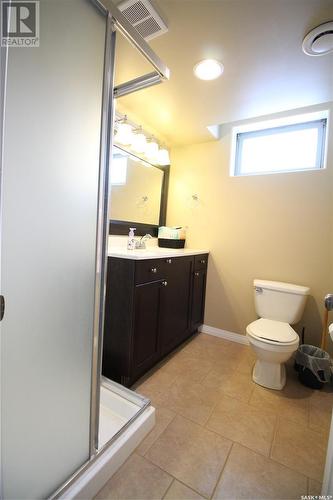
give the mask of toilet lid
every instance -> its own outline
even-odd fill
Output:
[[[255,337],[274,342],[281,343],[290,343],[296,341],[298,338],[298,336],[294,329],[287,323],[278,321],[260,318],[247,326],[247,332]]]

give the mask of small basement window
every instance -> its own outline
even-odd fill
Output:
[[[266,174],[301,171],[315,170],[324,168],[327,117],[323,118],[295,123],[290,123],[277,126],[272,126],[274,120],[269,122],[269,127],[246,131],[240,127],[234,130],[234,157],[232,175],[240,176]],[[282,123],[280,118],[275,122]]]
[[[120,186],[126,184],[127,176],[127,163],[128,159],[127,156],[119,155],[115,154],[112,159],[111,164],[110,172],[111,186]]]

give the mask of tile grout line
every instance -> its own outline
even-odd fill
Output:
[[[217,436],[221,437],[230,441],[234,444],[237,444],[241,446],[246,448],[254,453],[255,453],[267,459],[271,458],[258,450],[255,450],[237,440],[231,438],[219,433],[214,430],[209,428],[210,427],[205,427],[206,430],[210,432],[211,432]],[[277,463],[280,463],[278,462],[274,461]],[[285,464],[281,464],[279,465],[283,465]]]
[[[162,500],[164,499],[168,492],[171,488],[171,487],[174,483],[175,481],[175,477],[174,479],[172,475],[171,478],[172,476],[172,480],[170,484],[167,488],[163,496],[162,495]]]
[[[207,425],[209,421],[209,417],[203,427],[207,430],[214,433],[214,434],[224,438],[230,441],[237,443],[242,446],[244,446],[254,452],[266,458],[270,458],[270,455],[267,455],[262,452],[261,451],[252,449],[235,439],[232,439],[228,436],[215,430],[208,427]],[[252,406],[247,402],[241,401],[236,398],[233,397],[226,394],[223,395],[227,397],[234,400],[250,406],[253,410],[257,410],[259,409],[253,406]],[[272,441],[273,441],[275,433],[275,429],[277,424],[277,415],[273,412],[269,412],[271,415],[275,417],[275,420],[273,432],[273,436]],[[269,453],[270,453],[272,443],[271,441],[270,446]],[[219,403],[216,403],[215,408],[216,406]],[[212,412],[210,416],[211,416],[213,412]],[[182,417],[185,418],[187,417]]]
[[[209,497],[208,497],[202,493],[200,493],[192,487],[191,487],[181,480],[179,479],[176,480],[181,483],[183,485],[190,489],[195,493],[199,494],[202,497],[208,500],[209,500]]]
[[[295,473],[295,472],[300,475],[307,479],[311,480],[313,479],[309,477],[304,474],[286,465],[275,460],[269,456],[264,455],[261,453],[252,449],[246,445],[242,444],[237,441],[228,440],[232,441],[232,445],[238,445],[246,449],[251,452],[256,454],[263,458],[276,464],[286,469]],[[317,480],[316,480],[314,481],[321,482]]]
[[[252,388],[251,392],[246,403],[251,406],[255,406],[253,405],[251,405],[250,401],[251,401],[255,388],[255,384]]]
[[[199,495],[203,498],[207,500],[209,500],[210,497],[205,496],[204,494],[200,493],[191,486],[190,486],[184,482],[184,481],[177,478],[173,478],[175,479],[173,480],[178,482],[195,493]],[[169,487],[168,489],[170,489]]]
[[[201,425],[204,429],[209,430],[206,426],[209,420],[213,413],[219,402],[218,399],[217,399],[215,403],[212,406],[212,408],[208,416],[203,424]]]
[[[277,433],[279,421],[279,413],[278,413],[275,418],[275,423],[274,427],[272,440],[270,446],[268,458],[271,458],[271,456]]]
[[[185,483],[169,472],[165,470],[146,456],[141,456],[141,458],[143,458],[163,472],[173,478],[173,480],[177,480],[177,481],[182,483],[182,484],[190,489],[202,497],[207,498],[207,497],[192,487]]]
[[[297,469],[296,468],[286,464],[271,456],[269,457],[267,457],[275,463],[286,468],[295,472],[302,475],[310,480],[316,481],[320,483],[321,481],[322,483],[322,479],[315,478],[308,476],[303,472],[301,472]]]
[[[238,445],[248,450],[249,451],[258,455],[269,461],[273,462],[275,464],[301,476],[303,476],[310,484],[310,480],[314,480],[313,479],[298,471],[286,465],[275,460],[269,456],[268,457],[259,452],[254,450],[243,444],[238,442],[239,441],[232,441],[232,446],[229,453],[228,454],[225,464],[221,472],[218,482],[221,482],[220,481],[221,477],[227,464],[227,460],[228,460],[231,453],[231,449],[235,446],[233,445]],[[217,483],[215,488],[214,491],[215,492],[218,483]],[[316,479],[315,481],[319,482],[321,482]]]
[[[220,473],[218,477],[214,488],[210,497],[208,498],[212,499],[216,491],[217,487],[220,482],[224,471],[230,456],[232,450],[234,446],[234,442],[232,440],[231,443],[230,449],[228,453],[224,464]]]
[[[168,475],[173,479],[177,479],[177,478],[165,470],[146,456],[138,455],[142,458],[148,462],[152,465],[154,466],[164,473]],[[133,453],[135,453],[134,451]]]
[[[305,473],[301,472],[297,469],[291,466],[279,461],[273,457],[267,457],[275,463],[280,465],[299,474],[304,476],[304,477],[320,483],[322,482],[322,478],[320,481],[318,478],[314,478],[306,475]]]
[[[143,455],[140,455],[144,457],[146,456],[146,455],[157,440],[158,439],[159,439],[176,417],[178,415],[176,412],[172,412],[175,413],[171,420],[170,421],[159,435],[157,436],[156,437],[151,444],[147,449]],[[136,449],[134,451],[142,444],[140,443]],[[171,410],[170,410],[167,408],[169,411],[173,411]],[[150,435],[148,434],[146,437],[147,437]],[[152,428],[152,430],[151,433],[153,430]]]
[[[147,453],[152,446],[162,435],[171,424],[177,416],[188,421],[197,425],[203,429],[210,432],[231,442],[231,446],[226,459],[225,463],[217,481],[218,482],[221,475],[223,471],[230,454],[232,448],[234,444],[234,441],[206,428],[206,427],[202,425],[192,421],[192,420],[182,415],[175,412],[175,415],[172,420],[154,442],[149,448],[146,452]],[[198,491],[181,480],[169,472],[165,470],[146,456],[147,455],[140,455],[137,453],[140,456],[145,459],[150,463],[155,466],[163,472],[168,474],[175,480],[181,483],[202,497],[208,499],[212,497],[206,497],[203,493]],[[135,449],[132,454],[137,452]],[[215,487],[213,491],[215,491]]]
[[[310,424],[310,405],[309,398],[306,402],[307,412],[307,425],[309,429],[311,429]]]

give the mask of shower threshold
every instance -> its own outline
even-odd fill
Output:
[[[99,434],[98,450],[88,463],[83,466],[80,471],[63,486],[60,491],[56,492],[51,498],[59,498],[68,500],[80,498],[92,499],[135,449],[155,425],[155,408],[151,406],[149,400],[130,390],[102,376],[101,382]]]

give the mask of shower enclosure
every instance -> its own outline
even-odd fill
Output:
[[[39,26],[39,45],[32,47],[10,46],[2,39],[1,54],[0,132],[1,186],[1,257],[0,274],[1,296],[0,348],[1,362],[0,382],[1,420],[1,498],[44,498],[61,492],[75,482],[79,471],[87,470],[119,435],[123,426],[128,427],[149,403],[107,380],[101,381],[101,359],[107,237],[108,229],[109,167],[111,159],[114,98],[157,83],[168,77],[168,69],[109,0],[43,0],[23,4],[13,0],[1,3],[2,22],[5,8],[9,34],[17,36],[27,16],[25,9],[34,4],[35,21]],[[113,79],[116,35],[118,30],[153,66],[154,72],[114,88]],[[111,423],[112,404],[122,408],[124,419]]]

